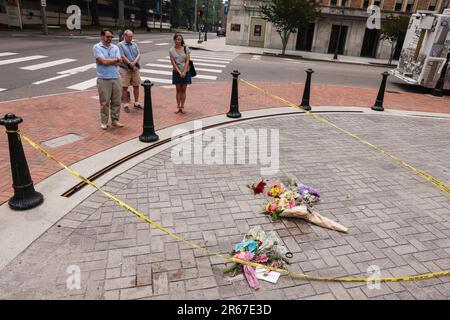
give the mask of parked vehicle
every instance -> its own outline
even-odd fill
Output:
[[[225,29],[220,27],[219,27],[216,32],[217,37],[224,36],[225,38],[226,34]]]
[[[435,88],[438,81],[443,73],[443,90],[450,89],[450,9],[446,9],[441,15],[430,11],[419,11],[411,16],[397,68],[389,72],[407,83],[423,86],[429,88]]]

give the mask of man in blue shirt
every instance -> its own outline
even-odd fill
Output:
[[[101,32],[101,42],[100,42],[93,46],[93,53],[96,60],[97,80],[97,85],[101,107],[101,129],[107,129],[110,112],[111,116],[112,125],[118,127],[124,127],[119,121],[120,113],[121,89],[120,78],[118,66],[122,61],[119,49],[117,46],[111,43],[113,37],[111,29],[103,29]]]
[[[139,71],[140,65],[139,67],[140,54],[139,49],[136,43],[132,41],[133,37],[133,33],[130,29],[124,31],[124,40],[118,44],[121,55],[123,62],[120,66],[120,73],[123,91],[122,94],[122,101],[125,105],[124,106],[124,111],[128,113],[130,112],[127,102],[128,94],[128,88],[130,85],[133,86],[134,99],[135,99],[134,106],[135,108],[142,109],[142,108],[139,102],[139,87],[141,83],[140,73]]]

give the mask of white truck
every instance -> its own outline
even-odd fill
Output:
[[[430,11],[419,11],[411,16],[397,68],[390,71],[391,74],[408,83],[431,88],[450,89],[450,9],[446,9],[441,15]]]

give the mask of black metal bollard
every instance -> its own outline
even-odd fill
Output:
[[[233,76],[232,89],[231,97],[230,108],[229,112],[227,113],[227,117],[233,118],[237,118],[241,117],[241,113],[239,112],[238,91],[238,77],[240,74],[238,70],[234,70],[231,74]]]
[[[24,152],[22,143],[17,132],[19,123],[23,122],[23,118],[17,117],[13,114],[10,113],[5,115],[3,119],[0,119],[0,125],[4,125],[7,130],[12,175],[14,192],[14,196],[10,198],[8,203],[11,209],[18,210],[24,210],[33,208],[41,204],[44,199],[42,194],[36,191],[35,191]]]
[[[383,104],[385,90],[387,77],[389,76],[389,73],[386,71],[381,74],[383,78],[380,86],[379,91],[377,96],[376,101],[374,105],[371,109],[377,111],[384,111]]]
[[[310,68],[306,70],[305,70],[307,74],[307,77],[305,85],[304,90],[302,101],[300,105],[301,108],[307,111],[309,111],[311,110],[310,101],[310,96],[311,80],[311,76],[314,71]]]
[[[141,84],[144,88],[144,112],[143,129],[143,133],[139,136],[139,140],[143,142],[153,142],[158,140],[159,136],[155,132],[154,125],[152,108],[151,89],[153,85],[150,80],[146,80]]]

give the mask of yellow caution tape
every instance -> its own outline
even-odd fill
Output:
[[[346,134],[356,139],[362,143],[367,145],[385,155],[398,163],[403,166],[411,170],[422,177],[429,181],[436,186],[445,192],[450,196],[450,189],[442,182],[431,175],[403,161],[399,158],[362,138],[353,133],[338,126],[326,119],[317,114],[304,110],[297,105],[285,99],[273,94],[268,91],[261,88],[245,80],[241,79],[240,80],[251,87],[263,92],[271,97],[299,110],[300,110],[318,120],[329,125]]]
[[[409,281],[434,278],[434,277],[450,276],[450,270],[442,271],[410,276],[375,278],[349,278],[345,277],[341,278],[327,277],[320,277],[307,275],[299,272],[294,272],[283,269],[268,266],[236,258],[220,253],[213,251],[186,240],[155,222],[144,215],[137,210],[118,199],[111,194],[103,190],[77,172],[56,159],[46,151],[42,147],[25,136],[18,131],[13,131],[26,141],[36,149],[44,154],[48,158],[58,163],[73,175],[85,183],[90,185],[102,193],[112,201],[139,217],[139,218],[167,234],[191,247],[198,249],[212,255],[219,256],[225,260],[249,266],[263,268],[267,270],[275,271],[308,280],[317,281],[348,282],[386,282]]]

